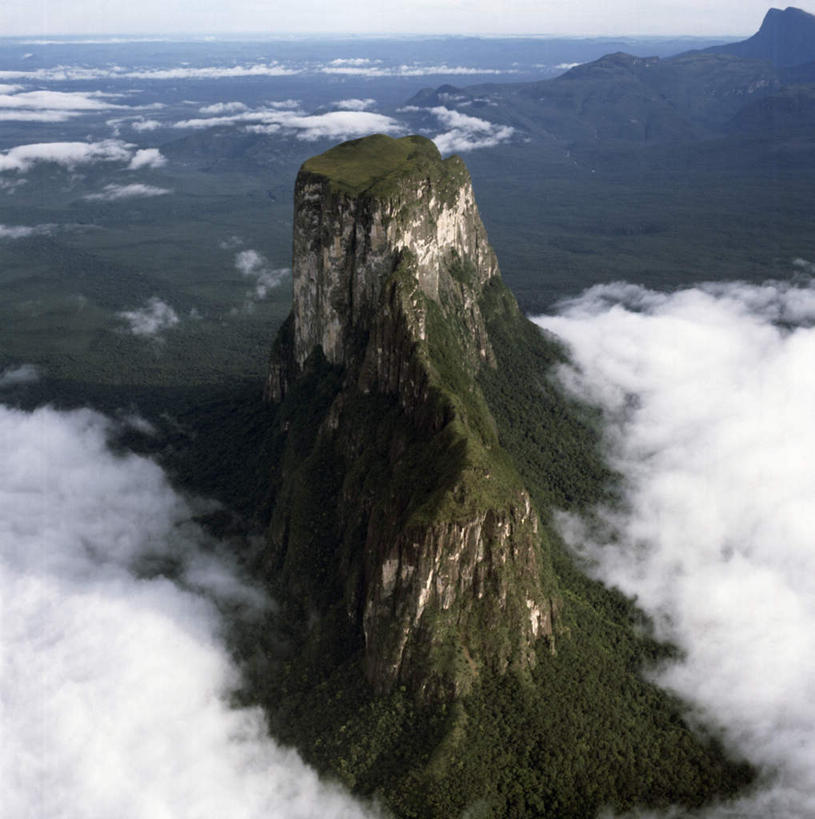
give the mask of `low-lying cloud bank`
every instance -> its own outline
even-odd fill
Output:
[[[565,517],[560,521],[567,541],[587,559],[596,575],[634,597],[653,617],[660,635],[679,644],[685,659],[660,671],[658,680],[694,704],[707,723],[718,726],[726,743],[761,767],[762,783],[756,795],[706,811],[705,817],[815,816],[815,420],[815,287],[806,282],[798,287],[783,283],[710,285],[666,295],[625,284],[596,287],[563,306],[559,315],[537,318],[538,324],[565,339],[573,350],[574,367],[562,370],[562,380],[575,394],[601,407],[607,420],[606,442],[614,467],[623,475],[625,503],[621,509],[598,509],[592,522]]]
[[[244,584],[192,520],[193,508],[171,488],[160,468],[147,458],[111,454],[106,443],[112,422],[90,411],[60,413],[47,407],[28,414],[0,406],[0,446],[5,462],[0,474],[0,620],[4,624],[0,646],[0,784],[4,815],[28,819],[45,816],[72,819],[93,816],[152,819],[159,816],[242,819],[363,817],[371,814],[338,789],[321,782],[294,752],[279,747],[267,735],[258,709],[232,709],[226,701],[237,675],[222,644],[219,604],[250,613],[265,605],[261,594]],[[135,572],[137,566],[150,564],[177,566],[174,578]]]
[[[133,145],[114,138],[95,142],[56,142],[34,143],[15,146],[5,151],[0,152],[0,173],[8,172],[25,173],[37,164],[52,163],[71,170],[79,166],[102,162],[111,162],[124,163],[129,170],[160,167],[166,163],[165,157],[156,148],[140,149]]]
[[[208,106],[201,112],[214,114],[175,122],[173,128],[198,130],[226,126],[239,126],[252,133],[290,135],[305,141],[315,141],[321,139],[347,139],[375,133],[402,133],[405,129],[403,124],[388,116],[355,108],[312,114],[303,111],[295,100],[272,103],[260,108],[250,109],[239,103],[226,103]],[[368,103],[368,100],[349,100],[350,103]]]
[[[20,85],[0,84],[0,121],[64,122],[83,115],[116,109],[123,110],[134,110],[130,106],[111,101],[115,99],[122,99],[124,95],[107,93],[99,91],[81,91],[65,92],[50,90],[26,90]],[[145,106],[149,109],[156,108],[156,104]]]
[[[28,70],[9,69],[0,71],[0,81],[15,80],[34,82],[65,82],[124,79],[155,80],[199,80],[230,79],[246,77],[269,77],[318,74],[370,77],[401,77],[497,75],[517,73],[517,69],[504,69],[442,64],[413,63],[387,66],[378,61],[340,58],[326,62],[313,62],[286,64],[272,61],[223,66],[177,66],[161,68],[114,66],[101,68],[78,65],[64,65]]]
[[[128,107],[121,105],[115,104],[110,101],[111,95],[99,92],[64,92],[47,90],[25,91],[19,91],[18,87],[6,86],[4,92],[0,94],[0,109],[14,108],[39,110],[98,111]]]
[[[297,69],[289,68],[275,62],[263,63],[259,62],[246,65],[224,66],[184,66],[161,68],[150,68],[115,66],[101,68],[76,65],[62,65],[28,71],[18,70],[0,70],[0,80],[13,80],[51,82],[63,82],[126,79],[155,80],[200,80],[230,78],[253,77],[286,76],[299,73]]]

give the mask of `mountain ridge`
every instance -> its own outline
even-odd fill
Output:
[[[619,143],[632,146],[700,142],[734,133],[742,122],[741,111],[749,106],[761,112],[760,100],[782,94],[789,85],[811,83],[815,78],[815,16],[791,7],[784,10],[770,9],[757,33],[745,41],[685,52],[671,57],[638,57],[618,51],[572,68],[556,78],[522,83],[491,83],[465,87],[445,86],[421,89],[406,105],[428,110],[440,105],[484,114],[494,123],[513,127],[519,134],[531,136],[545,145],[583,151],[599,144]],[[744,119],[754,134],[755,113]],[[775,108],[787,108],[786,100],[780,99]]]

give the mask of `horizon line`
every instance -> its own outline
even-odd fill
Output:
[[[31,44],[45,44],[70,38],[81,38],[89,44],[100,44],[118,39],[148,42],[175,42],[181,39],[203,39],[207,40],[257,38],[272,39],[426,39],[438,38],[461,39],[589,39],[594,40],[635,39],[685,39],[696,40],[744,38],[743,33],[697,34],[678,33],[672,34],[640,33],[592,34],[570,33],[497,33],[477,32],[465,33],[443,32],[320,32],[288,31],[274,32],[252,31],[220,32],[206,31],[174,31],[163,34],[144,32],[112,32],[103,34],[86,32],[70,32],[55,34],[10,34],[0,35],[0,41],[26,41]]]

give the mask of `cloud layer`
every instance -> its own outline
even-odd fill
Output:
[[[0,70],[0,81],[63,82],[106,80],[197,80],[230,79],[249,77],[273,77],[299,75],[347,75],[363,77],[402,77],[498,75],[515,73],[515,69],[501,69],[441,64],[416,63],[386,66],[366,59],[340,58],[326,63],[318,62],[304,64],[286,65],[274,61],[222,66],[182,66],[163,68],[129,67],[122,66],[92,67],[77,65],[64,65],[28,70],[10,69]]]
[[[129,109],[129,106],[112,102],[111,99],[120,99],[123,95],[106,93],[98,91],[80,91],[66,92],[40,89],[26,91],[23,86],[3,84],[0,87],[0,120],[32,121],[39,122],[64,122],[82,115],[117,109],[122,110]],[[144,107],[152,108],[157,106],[150,105]]]
[[[75,65],[63,65],[26,71],[13,69],[0,70],[0,80],[15,80],[47,82],[61,82],[88,81],[104,79],[175,80],[200,80],[230,78],[284,76],[299,73],[297,69],[288,68],[276,62],[228,66],[183,66],[168,68],[128,68],[120,66],[104,67],[90,67]]]
[[[725,741],[762,768],[765,786],[754,797],[710,811],[706,815],[747,817],[815,815],[815,514],[815,326],[815,287],[770,283],[762,287],[743,284],[713,285],[666,295],[629,285],[598,286],[564,307],[560,316],[539,318],[537,323],[564,338],[573,348],[575,367],[563,371],[562,379],[573,392],[603,408],[607,421],[607,445],[614,465],[624,477],[625,508],[597,510],[594,521],[562,518],[564,534],[605,582],[620,587],[654,617],[660,635],[676,642],[685,652],[684,660],[661,671],[659,681],[693,703],[708,722],[719,726]]]
[[[372,133],[402,133],[405,129],[401,123],[388,116],[355,108],[316,114],[309,114],[300,109],[296,101],[288,100],[248,111],[245,105],[233,102],[207,106],[202,112],[215,114],[176,122],[173,127],[180,129],[202,129],[227,126],[240,126],[252,133],[292,135],[301,140],[314,141],[321,139],[339,139],[359,137]],[[368,104],[368,100],[348,100],[354,104]]]
[[[3,627],[0,661],[0,786],[5,814],[23,819],[48,816],[70,819],[93,816],[151,819],[161,816],[249,819],[366,816],[368,812],[337,789],[321,783],[293,752],[280,748],[265,735],[263,717],[256,709],[231,709],[225,702],[237,676],[219,639],[220,621],[215,601],[251,612],[263,601],[256,591],[243,585],[192,521],[193,508],[173,491],[160,469],[146,458],[113,455],[105,444],[111,422],[87,410],[61,414],[47,407],[29,414],[0,407],[0,446],[5,458],[0,477],[0,605]],[[171,560],[178,568],[176,579],[134,575],[134,567],[151,556]]]
[[[166,161],[157,149],[138,149],[133,145],[114,138],[95,142],[57,142],[35,143],[16,146],[0,153],[0,172],[28,172],[35,164],[50,163],[59,165],[71,170],[78,166],[101,162],[113,162],[126,163],[129,169],[134,170],[146,167],[159,167]]]

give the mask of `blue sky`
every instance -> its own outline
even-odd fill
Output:
[[[619,0],[506,0],[413,0],[408,4],[390,4],[375,0],[351,0],[341,3],[312,0],[281,2],[272,0],[165,0],[70,0],[4,0],[0,8],[0,31],[5,35],[115,34],[248,33],[399,33],[611,35],[631,34],[686,35],[747,35],[756,30],[769,6],[766,0]],[[815,0],[799,0],[798,7],[815,14]]]

